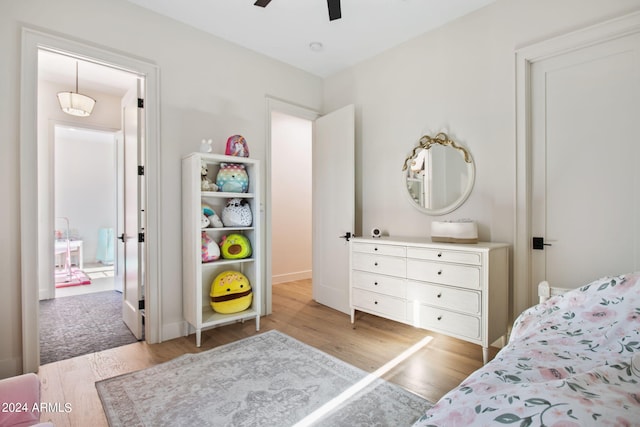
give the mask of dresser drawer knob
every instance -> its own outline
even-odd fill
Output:
[[[378,303],[378,301],[374,301],[374,304],[377,305]]]
[[[377,280],[375,283],[374,281],[374,285],[377,286],[378,284]]]
[[[442,320],[443,315],[442,317],[442,315],[438,316],[437,319],[438,321]]]
[[[375,246],[374,251],[378,251],[378,248],[376,247]]]
[[[442,275],[443,271],[441,270],[440,269],[437,273],[438,275]]]
[[[374,266],[378,266],[378,263],[376,262],[374,262]]]
[[[437,298],[441,298],[442,297],[442,293],[441,292],[437,294]]]
[[[439,252],[437,255],[437,257],[442,257],[442,252]]]

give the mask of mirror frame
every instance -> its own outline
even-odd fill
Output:
[[[475,165],[472,157],[467,149],[459,145],[454,141],[444,132],[440,132],[433,137],[425,135],[420,138],[419,143],[405,160],[402,169],[402,175],[403,185],[405,192],[411,203],[415,208],[423,212],[434,216],[447,214],[453,211],[462,205],[468,198],[475,184]],[[409,166],[421,148],[427,150],[436,144],[446,147],[451,147],[461,152],[463,160],[467,165],[468,179],[468,184],[466,190],[454,201],[448,205],[437,209],[430,209],[419,205],[411,196],[407,188],[407,178],[410,171]]]

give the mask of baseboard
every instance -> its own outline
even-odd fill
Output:
[[[311,279],[312,275],[312,271],[310,270],[303,271],[276,275],[272,275],[272,284],[277,284],[289,282],[298,280],[302,280]]]
[[[0,379],[12,377],[18,375],[22,374],[22,358],[12,358],[10,359],[6,359],[0,360]]]

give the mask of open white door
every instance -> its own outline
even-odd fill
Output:
[[[312,159],[313,215],[313,271],[312,276],[313,298],[318,302],[345,313],[349,313],[349,244],[346,238],[340,237],[353,235],[355,224],[355,141],[355,110],[353,105],[349,105],[317,119],[314,124],[314,134]]]
[[[120,240],[118,254],[123,257],[118,259],[123,295],[123,305],[122,314],[124,322],[137,339],[143,339],[143,312],[140,301],[143,301],[144,265],[143,251],[144,239],[144,196],[143,192],[144,186],[143,161],[144,157],[143,132],[143,113],[138,104],[139,95],[141,91],[139,86],[136,91],[130,91],[123,101],[123,123],[124,137],[122,153],[123,157],[123,195],[121,199],[123,203],[123,209],[118,208],[124,213],[123,228],[118,236]]]
[[[532,131],[532,237],[536,238],[531,255],[532,275],[531,300],[535,301],[536,284],[547,279],[553,286],[574,288],[606,275],[628,273],[640,269],[640,170],[636,167],[640,149],[637,142],[639,138],[640,94],[640,35],[635,34],[596,44],[538,62],[531,67]]]

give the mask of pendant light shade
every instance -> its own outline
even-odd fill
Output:
[[[59,92],[57,95],[60,106],[63,112],[72,115],[82,117],[87,117],[92,113],[96,100],[88,96],[78,93],[78,62],[76,62],[76,88],[75,92]]]

